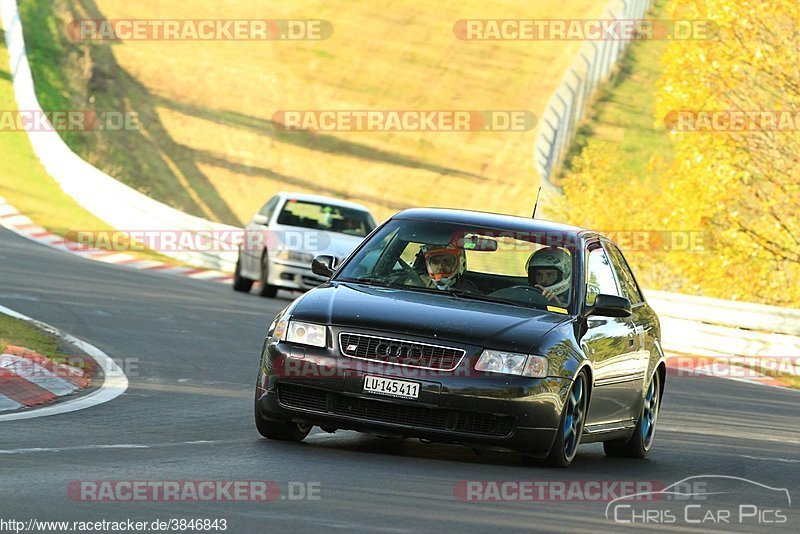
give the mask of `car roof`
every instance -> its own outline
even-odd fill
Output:
[[[588,238],[602,235],[598,232],[592,231],[584,228],[540,219],[535,219],[517,216],[476,211],[444,208],[412,208],[400,212],[394,215],[392,219],[409,219],[426,221],[474,225],[523,232],[550,232],[584,238]]]
[[[369,212],[371,211],[367,207],[360,204],[336,198],[310,194],[291,192],[279,192],[278,195],[286,199],[294,199],[294,200],[311,202],[328,204],[358,210]]]

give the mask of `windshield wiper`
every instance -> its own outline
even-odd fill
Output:
[[[531,302],[527,302],[516,300],[493,297],[489,295],[485,295],[463,290],[453,289],[445,290],[443,292],[449,295],[461,298],[490,302],[500,303],[537,309],[546,309],[545,305],[536,304]]]
[[[351,282],[381,287],[401,287],[399,286],[393,285],[383,280],[375,278],[368,276],[363,276],[365,277],[345,278],[341,279],[337,281],[344,282]]]
[[[423,292],[448,296],[482,301],[508,304],[515,305],[524,305],[527,303],[509,299],[504,299],[476,293],[464,290],[452,289],[440,289],[431,287],[417,286],[407,286],[391,285],[391,287],[406,289],[414,291]]]
[[[436,294],[458,298],[487,302],[498,303],[537,309],[544,309],[544,305],[540,305],[523,301],[494,297],[463,290],[453,289],[440,289],[421,286],[405,285],[392,284],[386,281],[367,276],[363,277],[349,278],[338,280],[341,282],[353,282],[368,285]]]
[[[442,292],[455,297],[484,301],[489,302],[493,302],[517,305],[522,304],[521,302],[508,299],[504,299],[462,290],[451,289],[449,290],[443,290]]]

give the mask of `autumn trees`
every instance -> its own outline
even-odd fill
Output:
[[[631,176],[615,164],[615,145],[592,140],[574,160],[559,184],[564,193],[559,212],[568,222],[601,228],[637,227],[642,229],[685,232],[702,231],[705,251],[693,250],[629,254],[630,261],[638,265],[649,287],[727,298],[794,306],[800,305],[800,133],[796,123],[800,121],[800,4],[795,0],[672,0],[671,9],[673,18],[709,21],[714,31],[705,38],[672,41],[661,57],[663,70],[655,91],[654,122],[673,140],[673,161],[664,169],[652,169],[644,176]],[[715,120],[692,125],[703,113]],[[690,119],[676,125],[677,112]]]

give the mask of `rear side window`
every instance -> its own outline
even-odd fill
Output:
[[[604,294],[620,296],[620,293],[609,260],[603,248],[598,246],[589,252],[587,264],[586,297],[586,305],[594,305],[597,294]]]
[[[630,300],[632,304],[642,303],[643,299],[640,291],[627,262],[618,247],[610,243],[605,243],[606,247],[614,269],[621,286],[622,295]]]

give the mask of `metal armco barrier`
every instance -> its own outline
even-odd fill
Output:
[[[536,169],[544,182],[548,184],[562,164],[566,152],[579,126],[587,111],[587,103],[591,101],[600,85],[609,78],[613,68],[627,49],[630,39],[615,38],[589,41],[585,42],[573,64],[567,69],[562,83],[551,98],[542,115],[534,147],[535,153],[534,157]],[[625,20],[642,19],[649,5],[651,0],[611,0],[603,16],[604,19]]]
[[[663,344],[666,350],[688,354],[710,356],[800,357],[800,310],[655,291],[645,291],[648,301],[658,314],[661,321]]]

